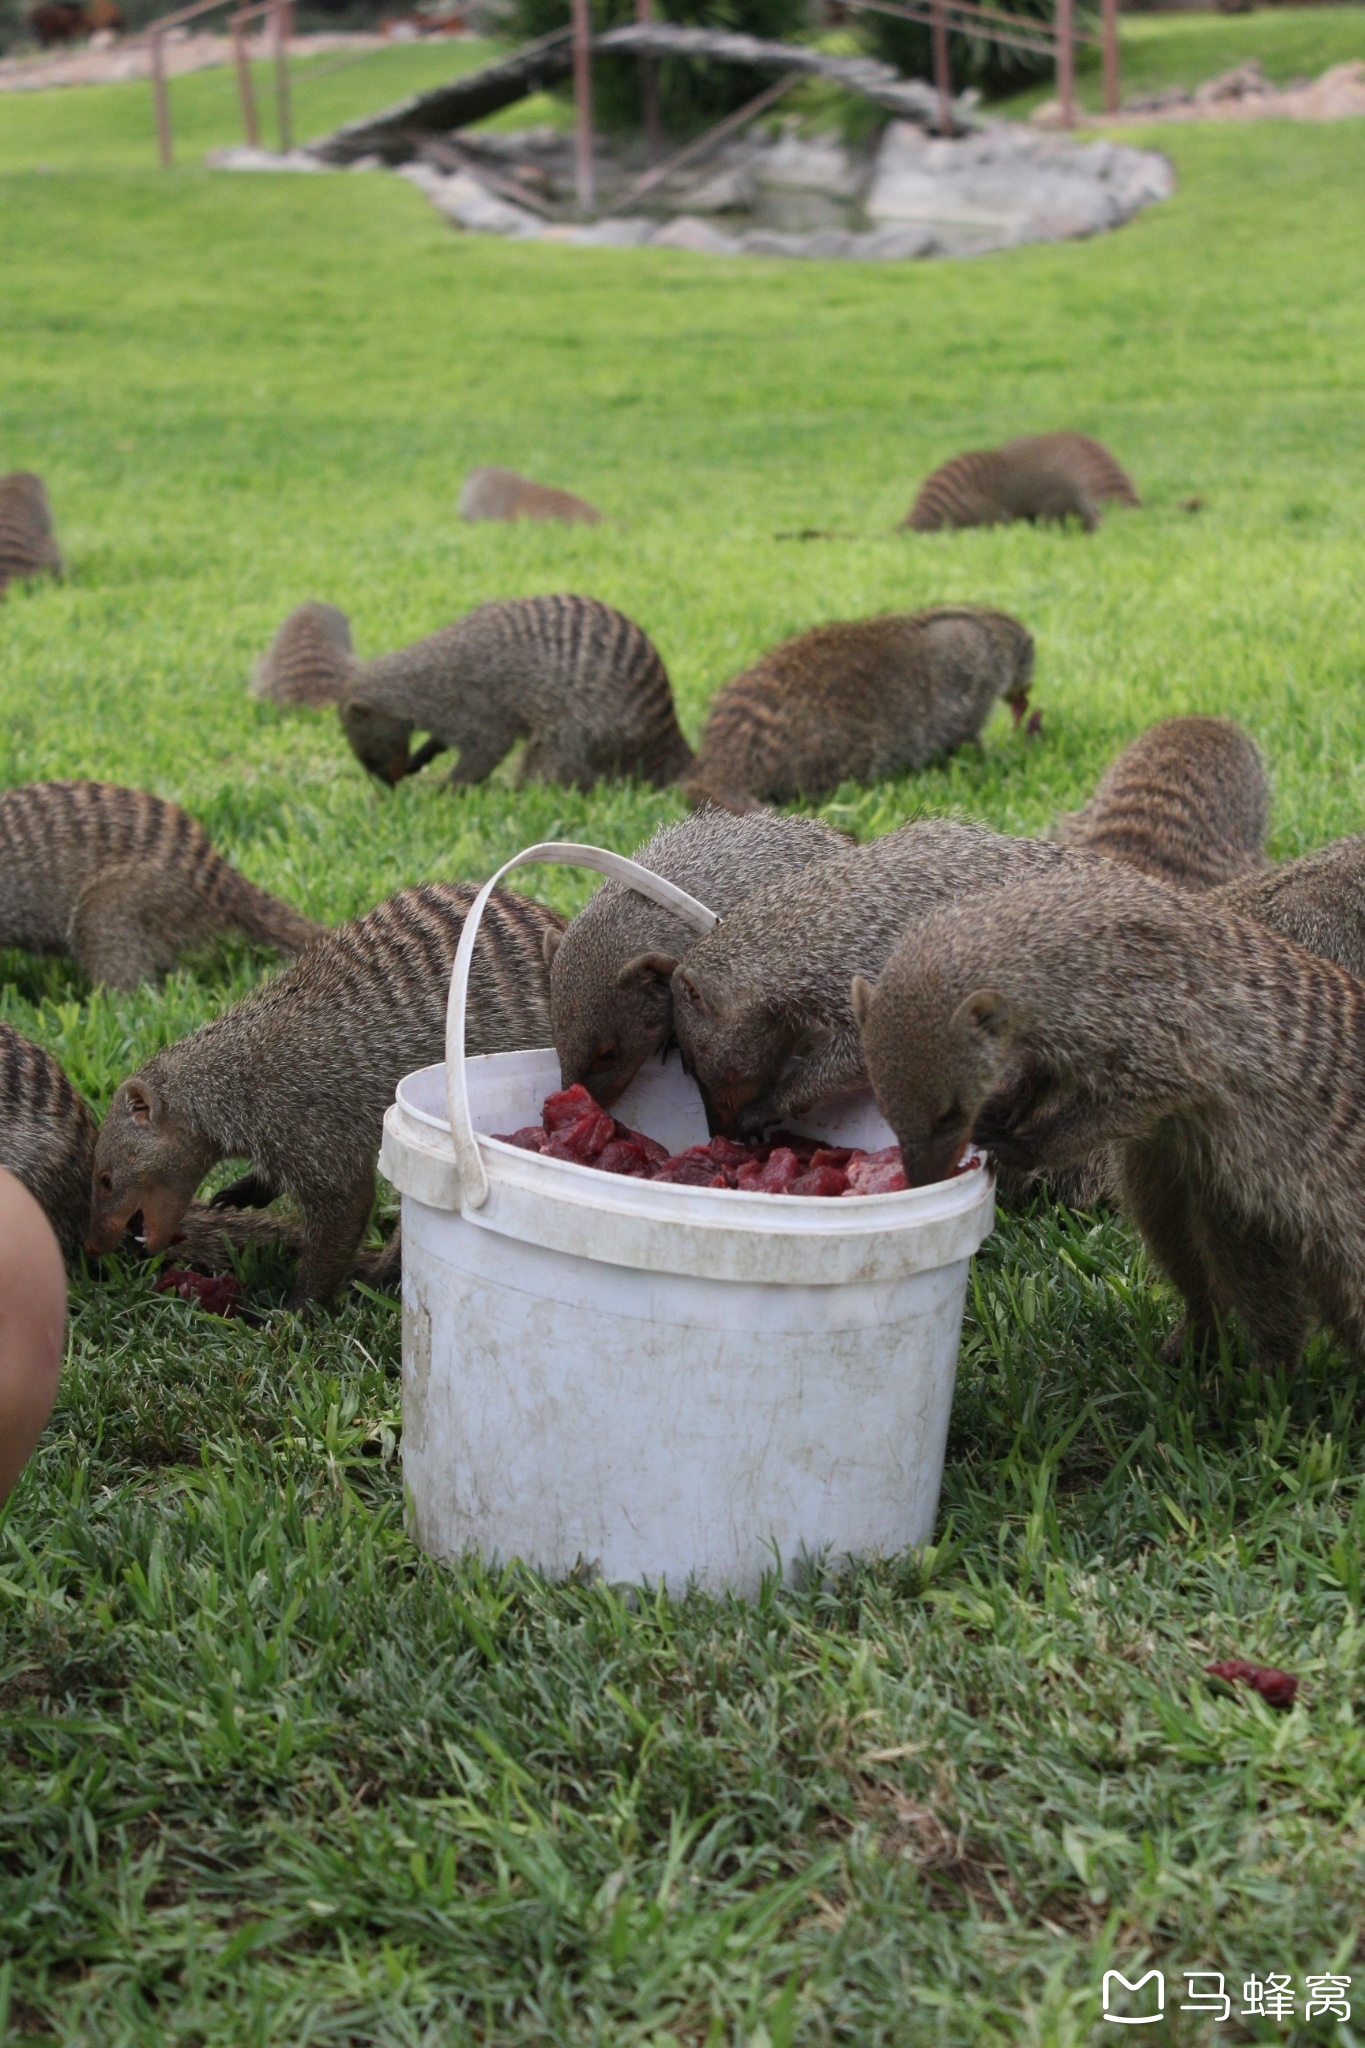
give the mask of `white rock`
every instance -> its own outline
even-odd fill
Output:
[[[682,215],[650,236],[650,245],[720,256],[731,256],[739,253],[741,245],[737,239],[721,233],[699,218],[689,215]]]
[[[765,150],[755,163],[755,172],[760,184],[771,187],[811,190],[842,198],[855,198],[866,182],[866,173],[841,146],[827,138],[803,138],[789,127],[771,148]]]
[[[1085,142],[1002,123],[960,140],[930,137],[912,124],[897,122],[887,129],[878,156],[866,212],[876,221],[919,223],[937,230],[948,249],[963,252],[1092,234],[1122,224],[1143,206],[1170,195],[1175,177],[1165,157],[1107,142]]]
[[[303,150],[278,153],[242,145],[209,152],[204,161],[208,167],[236,171],[273,171],[315,173],[329,171],[334,168]]]
[[[543,232],[542,222],[530,212],[494,195],[473,175],[463,171],[444,177],[430,165],[410,164],[402,168],[400,173],[419,186],[441,213],[468,232],[491,233],[521,239],[539,238]]]

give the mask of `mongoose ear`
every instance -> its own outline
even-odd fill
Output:
[[[996,990],[981,989],[967,997],[954,1014],[952,1028],[963,1028],[976,1037],[1003,1048],[1012,1041],[1017,1025],[1016,1015],[1008,1000]]]
[[[694,972],[685,966],[678,966],[673,977],[674,992],[681,995],[690,1005],[709,1016],[719,1015],[716,1004]]]
[[[563,935],[561,931],[549,927],[544,933],[542,942],[544,959],[547,969],[552,967],[556,955],[559,949]]]
[[[146,1125],[153,1121],[156,1105],[155,1091],[145,1082],[131,1081],[126,1085],[126,1103],[135,1122]]]
[[[860,1030],[865,1027],[870,1011],[874,992],[872,983],[860,975],[855,975],[851,985],[851,1006],[854,1019]]]
[[[619,990],[633,986],[660,986],[668,983],[678,966],[677,958],[658,952],[648,952],[634,957],[619,970],[616,984]]]

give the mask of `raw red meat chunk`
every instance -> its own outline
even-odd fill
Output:
[[[907,1185],[896,1144],[871,1153],[845,1147],[825,1146],[815,1139],[781,1131],[769,1140],[744,1143],[720,1135],[670,1158],[664,1146],[609,1116],[580,1084],[546,1097],[541,1123],[504,1135],[500,1142],[618,1175],[680,1185],[823,1198],[902,1192]],[[964,1171],[975,1161],[968,1155],[955,1171]]]
[[[174,1292],[183,1300],[219,1317],[234,1317],[240,1313],[242,1297],[240,1283],[233,1275],[217,1276],[201,1274],[188,1269],[165,1268],[155,1282],[156,1292]]]
[[[1273,1667],[1266,1667],[1241,1659],[1231,1659],[1205,1667],[1208,1674],[1229,1683],[1240,1681],[1249,1684],[1271,1707],[1287,1710],[1294,1705],[1299,1685],[1298,1677]]]

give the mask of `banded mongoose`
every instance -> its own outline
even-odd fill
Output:
[[[57,1060],[6,1024],[0,1023],[0,1162],[25,1185],[47,1214],[69,1268],[77,1265],[89,1231],[93,1166],[98,1127],[94,1115]],[[175,1244],[178,1262],[219,1273],[233,1270],[235,1256],[252,1247],[289,1241],[289,1226],[280,1219],[195,1203],[185,1215]],[[126,1237],[120,1249],[136,1255],[141,1246]]]
[[[45,1211],[69,1265],[77,1260],[85,1240],[90,1207],[90,1179],[97,1125],[91,1111],[55,1058],[5,1023],[0,1023],[0,1162],[23,1183]]]
[[[592,504],[569,492],[540,484],[498,465],[472,469],[465,481],[458,504],[459,515],[467,521],[528,519],[593,524],[601,523],[602,515]]]
[[[290,1302],[327,1301],[352,1270],[372,1206],[383,1116],[403,1075],[444,1058],[446,1004],[453,957],[475,886],[451,882],[405,889],[320,938],[294,964],[190,1036],[158,1053],[116,1091],[96,1146],[90,1249],[107,1251],[139,1210],[149,1251],[171,1240],[199,1184],[219,1160],[244,1159],[251,1171],[222,1196],[246,1205],[289,1195],[301,1214],[301,1256]],[[470,1055],[547,1045],[550,1037],[544,936],[564,923],[555,913],[524,896],[498,891],[490,900],[479,933],[471,976],[467,1049]]]
[[[61,577],[64,564],[55,538],[50,502],[43,480],[35,473],[19,471],[0,477],[0,595],[10,580],[24,579],[46,573]]]
[[[674,1030],[670,972],[696,936],[680,919],[622,884],[606,881],[562,934],[548,935],[551,1028],[565,1088],[581,1082],[604,1107],[616,1102],[649,1057],[667,1048]],[[815,819],[760,810],[739,816],[709,806],[659,830],[633,853],[636,861],[680,886],[722,916],[751,890],[849,847],[847,836]]]
[[[355,669],[349,620],[337,607],[309,601],[290,613],[255,666],[250,685],[252,695],[282,704],[319,705],[338,702],[345,694]]]
[[[1135,738],[1113,761],[1082,810],[1059,819],[1054,835],[1068,845],[1115,860],[1174,886],[1202,892],[1262,868],[1269,817],[1269,790],[1260,754],[1251,739],[1233,722],[1206,716],[1183,716],[1160,721]]]
[[[1049,842],[1004,837],[980,826],[942,820],[910,822],[891,834],[839,854],[749,894],[709,934],[695,943],[672,974],[674,1028],[684,1060],[701,1088],[714,1128],[729,1135],[754,1133],[804,1113],[817,1102],[855,1092],[868,1084],[849,992],[852,974],[876,975],[907,926],[940,902],[975,889],[996,888],[1080,858]]]
[[[776,802],[823,797],[845,781],[868,783],[915,770],[977,736],[997,698],[1005,698],[1018,724],[1027,704],[1035,649],[1026,627],[1005,613],[974,606],[942,606],[911,614],[896,614],[817,627],[778,645],[720,691],[711,707],[697,755],[683,784],[690,802],[711,801],[742,810],[757,800]]]
[[[587,790],[603,777],[634,776],[660,787],[677,780],[693,758],[679,727],[665,665],[644,631],[621,613],[591,598],[561,593],[485,604],[455,623],[398,652],[355,665],[340,712],[351,745],[368,770],[392,782],[446,747],[459,748],[459,762],[448,778],[452,786],[483,781],[518,739],[525,741],[520,780],[552,781]],[[416,728],[433,736],[412,760],[406,759],[406,738]]]
[[[324,929],[251,882],[215,851],[202,827],[178,806],[143,791],[95,782],[74,781],[26,784],[0,795],[0,945],[72,957],[93,982],[126,991],[166,973],[188,951],[230,932],[285,954],[298,953]]]
[[[1079,519],[1089,532],[1099,525],[1101,502],[1107,498],[1129,507],[1141,502],[1131,479],[1103,445],[1089,436],[1069,431],[1017,438],[995,449],[967,452],[948,461],[926,478],[900,530],[928,531],[993,525],[1020,521]]]
[[[1021,1171],[1068,1166],[1107,1144],[1114,1152],[1120,1197],[1156,1263],[1184,1297],[1187,1318],[1166,1348],[1176,1358],[1187,1334],[1202,1344],[1235,1311],[1255,1359],[1267,1367],[1294,1366],[1314,1314],[1356,1352],[1365,1339],[1365,987],[1336,966],[1217,904],[1106,863],[950,905],[921,922],[894,952],[874,990],[860,980],[853,992],[874,1091],[899,1140],[910,1185],[941,1179],[973,1136],[993,1157]]]

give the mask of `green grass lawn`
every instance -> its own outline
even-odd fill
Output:
[[[431,1564],[403,1537],[396,1305],[357,1297],[328,1319],[217,1324],[130,1275],[75,1287],[70,1359],[53,1425],[0,1521],[0,2037],[7,2043],[300,2043],[1070,2044],[1096,2040],[1102,1970],[1161,1964],[1176,2009],[1186,1968],[1262,1977],[1354,1970],[1364,2012],[1365,1747],[1359,1727],[1365,1380],[1321,1342],[1293,1384],[1159,1362],[1174,1310],[1122,1224],[1043,1210],[1003,1220],[974,1267],[937,1545],[742,1606]],[[0,605],[0,782],[82,773],[142,784],[186,802],[249,874],[329,919],[428,876],[481,877],[525,842],[562,833],[627,848],[679,805],[638,788],[517,792],[507,774],[453,797],[429,777],[384,794],[363,781],[329,714],[282,715],[246,697],[249,666],[289,606],[315,596],[347,608],[362,652],[394,646],[493,596],[576,587],[624,607],[656,638],[694,736],[711,692],[762,647],[815,621],[959,597],[1007,606],[1037,634],[1042,742],[1017,741],[1003,716],[947,767],[825,807],[864,836],[925,807],[1032,832],[1082,796],[1117,747],[1159,714],[1192,708],[1241,718],[1267,754],[1282,856],[1365,823],[1365,123],[1165,131],[1180,192],[1114,237],[962,263],[864,267],[531,248],[454,236],[401,180],[142,173],[112,92],[0,103],[0,463],[48,477],[71,575]],[[914,539],[891,532],[927,468],[961,447],[1064,424],[1102,434],[1141,481],[1144,510],[1112,514],[1096,536],[1023,529]],[[245,956],[132,997],[93,996],[64,966],[8,956],[0,1013],[57,1051],[99,1106],[129,1069],[265,971]],[[494,459],[584,492],[609,514],[598,530],[466,529],[453,510],[465,467]],[[1234,1653],[1289,1665],[1305,1688],[1289,1717],[1211,1689],[1202,1665]],[[1365,2029],[1171,2013],[1162,2041],[1362,2039]],[[552,870],[530,883],[568,909],[587,883]]]

